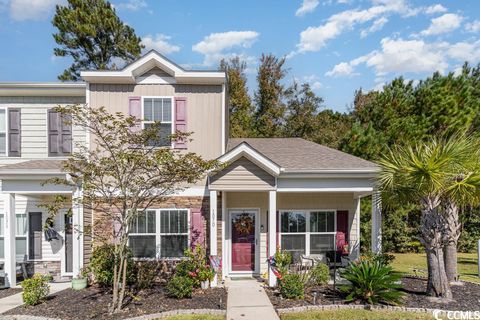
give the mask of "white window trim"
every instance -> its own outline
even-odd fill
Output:
[[[336,242],[337,226],[337,209],[293,209],[289,210],[287,209],[285,210],[280,210],[279,213],[278,225],[279,239],[279,243],[277,244],[281,250],[282,236],[285,235],[303,235],[305,238],[305,255],[308,256],[310,255],[310,235],[334,235],[334,246],[336,246]],[[283,212],[300,212],[305,213],[306,217],[306,227],[305,232],[282,232],[281,228],[282,216]],[[312,212],[334,212],[334,230],[336,231],[330,232],[310,232],[310,217]]]
[[[144,110],[144,103],[145,99],[170,99],[171,101],[171,114],[172,118],[170,122],[164,122],[163,119],[163,106],[162,109],[162,121],[160,121],[161,125],[163,123],[171,123],[171,134],[172,136],[175,132],[175,114],[174,97],[172,96],[141,96],[141,119],[142,119],[141,123],[142,131],[145,127],[144,124],[152,124],[156,121],[145,121]],[[174,141],[171,141],[171,148],[174,148]],[[163,147],[167,147],[165,146],[160,146]]]
[[[134,260],[181,260],[185,257],[161,257],[161,237],[169,235],[178,235],[187,236],[187,248],[190,248],[190,235],[191,223],[190,218],[191,214],[190,209],[184,208],[159,208],[157,209],[151,209],[139,210],[139,212],[155,211],[155,233],[129,233],[129,239],[131,235],[132,236],[155,236],[156,242],[156,256],[155,258],[141,257],[135,257]],[[168,211],[170,210],[187,211],[187,233],[161,233],[161,228],[160,217],[162,211]],[[130,238],[128,244],[130,246]],[[148,224],[146,226],[148,229]]]
[[[8,135],[9,129],[8,124],[9,126],[8,115],[8,107],[0,107],[0,110],[5,110],[5,155],[0,155],[0,158],[6,158],[8,157],[9,143]]]

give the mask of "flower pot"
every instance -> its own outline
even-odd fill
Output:
[[[209,288],[209,281],[207,280],[203,281],[201,281],[201,288],[204,290]]]
[[[87,286],[87,280],[86,278],[82,278],[80,279],[72,279],[72,289],[75,290],[81,290],[86,288]]]

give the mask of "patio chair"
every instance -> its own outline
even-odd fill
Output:
[[[309,267],[313,267],[317,264],[319,263],[323,263],[327,264],[328,262],[327,258],[325,254],[312,254],[310,255],[301,255],[301,262],[303,266]]]

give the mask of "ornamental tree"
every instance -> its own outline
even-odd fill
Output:
[[[56,179],[49,181],[58,184],[83,186],[83,210],[91,210],[99,224],[106,225],[110,233],[104,240],[114,244],[115,252],[113,291],[113,298],[109,309],[111,313],[118,312],[122,308],[126,287],[129,227],[139,214],[144,212],[154,204],[165,200],[167,196],[174,194],[203,178],[206,172],[216,168],[217,164],[216,160],[204,160],[200,155],[175,149],[155,147],[166,137],[160,137],[161,129],[159,123],[140,131],[136,129],[140,120],[120,113],[109,114],[104,107],[96,108],[89,108],[82,105],[55,108],[73,125],[82,128],[91,135],[91,148],[77,143],[76,150],[63,164],[63,171],[68,174],[69,179]],[[187,139],[189,134],[177,133],[169,137],[172,141]],[[95,239],[103,239],[98,234]],[[93,232],[98,228],[96,223]]]

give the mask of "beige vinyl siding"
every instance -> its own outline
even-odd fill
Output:
[[[349,212],[349,241],[354,242],[359,240],[357,236],[357,225],[358,221],[355,217],[355,201],[352,193],[277,193],[277,211],[293,209],[303,210],[316,209],[335,210],[339,211],[341,210]],[[268,196],[268,192],[227,192],[227,196],[226,205],[227,209],[256,208],[260,209],[261,224],[265,228],[260,234],[260,273],[266,272],[268,266],[266,262],[267,254],[268,221],[267,216],[269,201]]]
[[[173,76],[169,74],[161,69],[157,67],[155,67],[153,68],[138,77],[140,77],[145,78],[149,76],[154,75],[160,77],[171,77]]]
[[[275,190],[275,177],[274,177],[252,162],[243,157],[232,163],[226,168],[210,178],[210,190]]]
[[[220,156],[222,151],[221,138],[222,140],[222,120],[221,113],[222,101],[222,86],[218,85],[184,85],[152,84],[137,85],[119,84],[90,84],[90,107],[97,107],[104,106],[109,113],[120,112],[125,114],[129,114],[129,97],[134,96],[162,96],[187,97],[187,130],[193,134],[189,137],[194,140],[187,143],[187,151],[196,153],[207,159],[214,159]]]
[[[21,157],[9,158],[4,157],[0,159],[1,164],[12,163],[29,159],[37,159],[48,158],[47,118],[47,109],[62,105],[84,103],[85,97],[0,97],[0,107],[17,108],[21,108]],[[79,143],[85,143],[85,134],[84,130],[78,127],[73,127],[73,138],[74,152],[79,150],[75,147]]]

